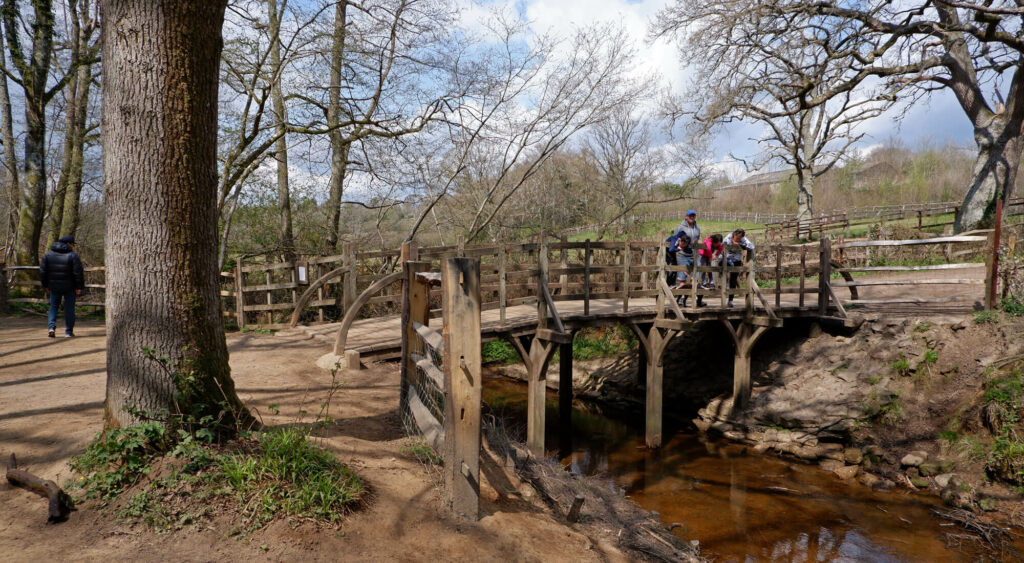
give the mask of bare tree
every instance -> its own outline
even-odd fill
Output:
[[[474,51],[475,60],[461,63],[469,72],[453,74],[450,80],[463,93],[458,106],[445,114],[446,136],[435,141],[427,157],[414,165],[424,186],[423,203],[407,237],[411,239],[440,200],[447,200],[448,211],[463,209],[450,217],[471,241],[484,235],[509,200],[542,168],[542,164],[577,134],[619,112],[628,111],[649,87],[630,78],[634,54],[631,44],[621,31],[608,26],[579,29],[567,42],[541,36],[528,47],[524,45],[522,23],[500,18],[491,23],[494,36]]]
[[[596,188],[602,192],[608,202],[612,204],[612,216],[622,222],[621,227],[626,228],[626,215],[642,203],[656,203],[654,186],[665,177],[667,163],[663,154],[653,148],[651,122],[646,119],[623,111],[596,126],[586,142],[587,152],[599,169],[601,176]]]
[[[992,224],[996,201],[1011,196],[1022,154],[1022,126],[1024,122],[1024,7],[1018,1],[1002,0],[936,2],[929,0],[895,3],[884,0],[871,0],[854,4],[833,0],[773,0],[752,5],[770,25],[755,32],[766,44],[779,37],[815,36],[827,49],[829,57],[847,66],[851,72],[807,100],[808,105],[815,105],[876,80],[894,89],[901,89],[909,100],[945,88],[953,93],[973,127],[978,151],[972,179],[955,224],[957,232]]]
[[[773,161],[781,161],[793,169],[797,182],[798,220],[812,217],[814,179],[830,170],[863,135],[856,130],[858,125],[881,114],[892,100],[891,93],[843,91],[816,104],[811,103],[835,84],[852,77],[854,73],[845,62],[833,57],[831,50],[837,40],[811,27],[805,28],[806,33],[783,33],[787,28],[770,14],[766,15],[758,2],[715,0],[679,0],[659,14],[654,30],[657,34],[677,36],[683,57],[696,72],[686,95],[668,106],[672,117],[692,116],[700,133],[708,133],[723,124],[736,120],[761,124],[764,132],[755,139],[764,151],[753,158],[732,157],[744,163],[748,170],[760,169]]]
[[[237,396],[232,382],[220,309],[217,258],[217,153],[218,67],[220,63],[221,27],[227,1],[181,2],[177,0],[102,0],[103,25],[103,156],[107,225],[107,390],[105,412],[107,426],[133,425],[138,417],[126,408],[212,417],[228,429],[250,418]],[[166,363],[144,352],[148,348],[167,358]]]
[[[65,122],[62,164],[54,194],[54,200],[50,215],[49,245],[63,235],[75,235],[80,221],[79,214],[82,190],[86,140],[89,129],[87,121],[91,88],[94,77],[92,70],[97,60],[100,47],[98,40],[92,40],[98,28],[98,13],[93,15],[90,0],[68,0],[66,12],[71,26],[69,40],[71,68],[69,72],[65,90],[67,100],[64,106]]]
[[[0,10],[11,65],[16,72],[7,72],[6,76],[22,88],[24,95],[25,119],[24,172],[19,205],[19,218],[17,232],[17,259],[20,264],[33,264],[39,262],[39,246],[45,210],[47,173],[46,168],[46,106],[64,84],[64,79],[52,86],[48,83],[53,49],[54,27],[54,14],[51,0],[33,0],[31,4],[33,12],[30,26],[31,52],[27,55],[22,47],[21,32],[21,15],[16,0],[5,0]]]

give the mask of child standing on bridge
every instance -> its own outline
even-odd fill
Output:
[[[753,251],[755,247],[753,243],[745,237],[745,229],[737,229],[726,236],[726,244],[730,247],[719,260],[717,264],[721,265],[723,260],[730,267],[743,265],[743,250]],[[733,289],[738,288],[738,272],[731,272],[729,275],[728,289]],[[728,299],[727,306],[732,308],[734,296],[730,293]]]
[[[721,255],[722,251],[722,236],[719,234],[713,234],[704,240],[698,248],[697,252],[700,258],[700,266],[710,266],[714,258]],[[703,281],[702,287],[706,288],[710,288],[714,287],[713,278],[710,273],[704,273],[701,277]],[[697,306],[701,306],[700,301]]]

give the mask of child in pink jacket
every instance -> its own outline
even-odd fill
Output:
[[[713,259],[721,255],[723,250],[723,239],[721,234],[713,234],[705,239],[698,247],[697,251],[700,258],[700,266],[711,266]],[[703,277],[704,281],[703,287],[708,288],[714,287],[713,278],[710,272],[705,272]]]

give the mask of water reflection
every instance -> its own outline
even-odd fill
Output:
[[[947,531],[930,511],[938,502],[930,496],[903,491],[875,492],[856,484],[844,483],[818,468],[774,457],[751,454],[743,445],[703,440],[679,421],[666,420],[666,444],[653,452],[643,447],[642,418],[603,412],[596,406],[576,402],[571,417],[572,427],[559,423],[555,395],[549,395],[547,443],[555,447],[548,453],[575,474],[608,476],[642,507],[658,512],[663,522],[683,524],[676,532],[687,539],[699,539],[705,553],[719,561],[940,561],[973,560],[982,554],[965,547],[963,551],[947,550],[942,536]],[[484,380],[484,400],[499,417],[523,424],[526,402],[525,387],[517,382],[496,378]]]

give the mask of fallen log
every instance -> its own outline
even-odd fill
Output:
[[[49,502],[49,512],[47,524],[51,524],[65,521],[69,513],[74,509],[72,500],[54,481],[42,479],[31,474],[26,471],[17,469],[17,462],[14,454],[12,454],[6,475],[8,482],[15,486],[27,489],[47,498]]]

